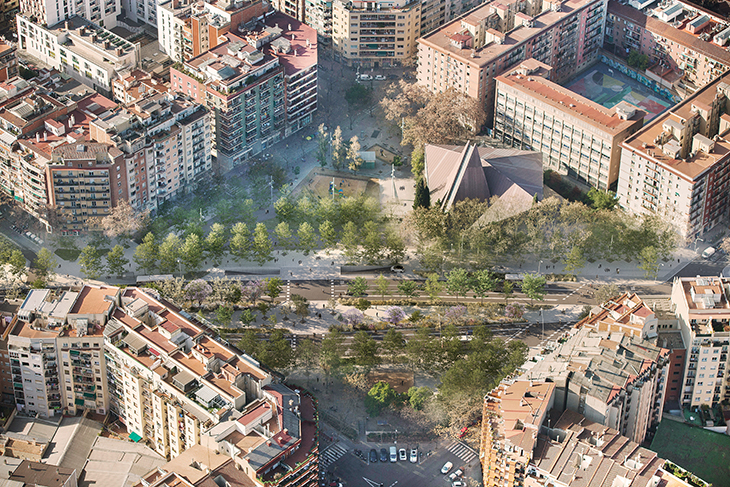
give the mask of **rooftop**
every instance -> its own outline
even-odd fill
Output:
[[[74,470],[41,463],[24,460],[15,470],[10,476],[10,480],[22,482],[28,485],[35,485],[47,487],[61,487],[72,478],[71,484],[75,484],[78,473]]]
[[[627,292],[614,297],[592,309],[589,315],[575,325],[577,329],[586,326],[598,331],[615,331],[630,334],[639,337],[657,334],[655,328],[649,332],[647,325],[656,325],[657,321],[653,312],[636,293]]]
[[[119,288],[115,287],[97,286],[92,286],[87,284],[83,287],[73,308],[71,309],[70,314],[89,315],[105,314],[110,312],[115,305],[115,299],[117,299],[119,294]]]

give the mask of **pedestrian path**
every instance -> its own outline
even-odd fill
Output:
[[[569,294],[564,297],[563,296],[563,301],[567,299],[574,294],[578,292],[589,283],[583,283],[582,285],[575,289]]]
[[[348,451],[345,447],[339,444],[334,444],[327,448],[322,452],[320,454],[320,470],[325,470],[330,465],[340,459]]]
[[[447,448],[447,450],[456,456],[465,463],[469,463],[477,457],[477,453],[472,449],[463,443],[459,441],[453,441]]]
[[[574,326],[574,323],[568,322],[548,337],[541,342],[540,346],[542,346],[548,343],[561,336],[565,331],[566,330],[571,327]]]

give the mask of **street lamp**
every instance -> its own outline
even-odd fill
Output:
[[[540,260],[538,265],[538,269],[537,273],[539,276],[540,272],[540,269],[541,265],[543,262],[544,261]]]
[[[181,276],[183,275],[182,270],[181,259],[178,258],[177,261],[179,267],[179,271]]]
[[[694,244],[695,248],[694,249],[695,253],[697,250],[697,242],[699,241],[704,243],[704,239],[697,237],[695,237]]]

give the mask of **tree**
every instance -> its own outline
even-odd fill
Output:
[[[589,201],[592,208],[598,210],[603,209],[612,210],[618,203],[615,193],[611,191],[603,191],[596,188],[591,188],[586,195],[588,201]]]
[[[26,260],[21,251],[16,249],[11,251],[8,261],[11,267],[11,273],[17,280],[26,270]]]
[[[278,241],[279,246],[286,250],[290,250],[294,248],[293,241],[293,237],[289,225],[286,221],[281,221],[274,229],[274,234]]]
[[[640,71],[646,70],[648,66],[649,59],[647,55],[641,53],[631,48],[627,58],[627,62],[629,66],[637,68]]]
[[[419,291],[419,287],[417,283],[413,281],[407,280],[402,280],[397,285],[398,292],[404,296],[409,297],[413,297],[417,296]]]
[[[181,242],[178,236],[173,233],[169,233],[165,240],[160,245],[158,249],[159,261],[159,268],[164,273],[174,273],[179,267],[178,261],[180,256],[180,252]]]
[[[106,254],[106,268],[109,275],[123,276],[125,268],[129,262],[124,256],[124,249],[121,245],[117,244]]]
[[[266,295],[270,297],[273,303],[275,300],[280,294],[283,286],[283,281],[277,277],[272,278],[268,278],[264,280],[265,290]]]
[[[482,303],[484,298],[485,297],[496,289],[497,281],[489,270],[480,270],[473,273],[471,284],[471,288],[476,296],[480,298]]]
[[[292,302],[294,305],[294,310],[296,315],[300,316],[302,322],[304,322],[304,318],[308,315],[309,309],[308,300],[302,296],[294,293],[291,297]]]
[[[322,168],[326,167],[328,162],[329,147],[330,137],[328,133],[325,129],[325,124],[320,124],[318,128],[317,137],[317,141],[318,147],[316,156],[319,163]]]
[[[574,245],[569,252],[565,257],[563,262],[565,263],[564,272],[569,274],[573,274],[577,271],[585,266],[586,261],[581,247],[577,245]]]
[[[502,284],[502,291],[505,297],[505,304],[507,304],[509,297],[513,294],[513,290],[514,286],[513,282],[508,280],[504,280]]]
[[[204,253],[203,242],[200,236],[194,233],[188,235],[182,245],[180,252],[180,258],[188,271],[190,272],[198,270],[204,258]]]
[[[82,250],[78,260],[83,275],[88,279],[98,279],[103,271],[104,269],[102,259],[102,255],[96,247],[91,245],[86,245]]]
[[[376,222],[371,220],[366,222],[362,230],[360,239],[363,247],[362,255],[368,263],[373,264],[379,260],[383,250],[383,244],[380,230]]]
[[[302,368],[308,378],[317,362],[317,359],[319,355],[319,346],[312,340],[307,338],[298,342],[295,353],[295,360],[298,366]]]
[[[642,249],[639,256],[640,260],[639,268],[645,271],[645,274],[648,279],[656,279],[658,274],[659,256],[656,247],[652,246],[649,246]]]
[[[349,259],[357,257],[360,240],[355,223],[349,220],[343,227],[342,236],[340,242],[342,244],[345,257]]]
[[[470,280],[467,270],[460,268],[455,268],[450,271],[446,278],[446,288],[449,293],[456,296],[456,300],[458,303],[459,296],[466,295],[470,287]]]
[[[422,410],[426,402],[433,394],[429,388],[425,386],[420,387],[420,388],[413,386],[407,392],[409,403],[413,409],[418,410]]]
[[[142,271],[148,273],[153,273],[157,266],[158,250],[154,235],[151,233],[147,233],[143,239],[142,243],[136,247],[133,257],[133,260]]]
[[[333,248],[337,243],[337,233],[334,228],[333,224],[328,220],[324,220],[319,227],[319,231],[321,240],[323,241],[327,248]]]
[[[240,350],[246,354],[254,358],[258,358],[258,352],[260,344],[256,332],[253,330],[246,330],[237,345]]]
[[[364,296],[368,288],[368,284],[364,277],[357,277],[348,283],[348,294],[357,297]]]
[[[384,248],[385,256],[390,264],[396,264],[400,262],[404,259],[406,252],[405,244],[399,233],[390,228],[386,230]]]
[[[443,290],[444,288],[444,283],[440,282],[437,274],[433,273],[427,276],[427,279],[424,285],[424,292],[428,295],[431,302],[434,302]]]
[[[391,306],[386,311],[386,321],[394,325],[398,324],[406,318],[406,314],[403,309],[397,306]]]
[[[258,279],[254,279],[247,282],[241,286],[241,293],[242,299],[252,303],[253,306],[256,306],[257,301],[264,293],[266,289],[266,283]]]
[[[347,148],[343,140],[341,128],[337,126],[332,136],[331,145],[331,155],[332,165],[335,170],[339,170],[344,165],[347,154]]]
[[[355,308],[351,308],[343,313],[342,316],[343,319],[346,324],[353,328],[361,324],[364,320],[364,315],[362,311]]]
[[[357,107],[361,107],[366,105],[370,102],[372,95],[372,90],[371,90],[359,83],[354,83],[346,90],[345,95],[345,99],[350,106]]]
[[[197,301],[199,306],[201,306],[203,301],[209,297],[212,293],[212,288],[207,281],[200,279],[195,279],[187,284],[184,289],[186,298],[191,301]]]
[[[368,393],[365,399],[365,406],[368,413],[372,417],[377,416],[397,398],[397,392],[387,383],[382,381],[375,384]]]
[[[279,198],[274,204],[274,208],[277,216],[280,222],[287,222],[291,221],[294,215],[296,208],[289,195],[284,195]]]
[[[415,194],[413,206],[414,209],[419,208],[430,208],[430,192],[423,178],[419,178],[416,184]]]
[[[299,248],[303,251],[304,255],[308,255],[313,250],[315,246],[316,236],[314,229],[308,222],[305,221],[301,223],[297,232],[297,236],[299,241]]]
[[[378,363],[378,358],[377,354],[378,350],[378,343],[365,331],[361,330],[354,334],[351,348],[351,352],[355,359],[356,365],[372,367]]]
[[[113,207],[108,215],[100,219],[100,225],[105,235],[110,238],[122,237],[123,238],[128,238],[143,228],[149,216],[149,211],[136,212],[125,199],[120,199],[115,207]]]
[[[413,369],[429,370],[436,361],[437,351],[440,348],[431,335],[431,329],[426,327],[420,327],[412,337],[406,342],[406,356],[409,363]]]
[[[388,358],[390,363],[396,363],[399,356],[404,352],[406,344],[402,333],[398,332],[395,328],[389,328],[382,340],[382,347],[385,354]]]
[[[422,147],[417,147],[411,154],[411,171],[415,179],[419,180],[423,178],[423,173],[425,169],[425,156],[424,151]],[[431,204],[423,206],[428,208]],[[430,191],[429,193],[429,204],[430,202]]]
[[[204,246],[207,258],[210,259],[214,266],[217,267],[221,265],[227,241],[226,231],[224,226],[219,223],[214,223],[205,239]]]
[[[230,251],[236,261],[243,260],[247,260],[251,255],[251,235],[247,225],[243,222],[239,222],[234,225],[232,229],[232,234],[229,246],[230,246]]]
[[[272,259],[271,251],[272,249],[272,244],[267,231],[266,226],[262,223],[258,223],[255,228],[252,248],[254,259],[260,266]]]
[[[230,326],[232,320],[233,310],[230,306],[226,306],[220,305],[216,310],[216,321],[220,327],[226,327]]]
[[[351,171],[356,172],[364,162],[360,154],[361,146],[357,136],[353,136],[350,140],[348,146],[347,154],[347,158],[349,162],[348,167]]]
[[[344,337],[337,330],[333,330],[321,342],[319,358],[319,362],[326,375],[328,376],[334,372],[340,367],[342,359]]]
[[[390,295],[389,288],[389,283],[388,279],[384,277],[382,273],[375,279],[375,285],[377,292],[381,297],[381,299],[384,299],[385,295]]]
[[[533,300],[543,301],[545,293],[546,277],[535,274],[525,274],[522,283],[522,292],[531,299],[531,304]]]
[[[598,305],[606,302],[610,299],[618,296],[620,292],[618,286],[615,284],[604,284],[599,287],[594,293],[594,297]]]
[[[285,369],[290,366],[293,358],[293,353],[290,342],[285,337],[282,329],[274,329],[268,339],[264,341],[260,349],[259,356],[262,363],[267,366],[274,369]]]

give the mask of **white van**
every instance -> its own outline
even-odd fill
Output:
[[[390,458],[390,462],[393,463],[397,462],[397,450],[395,446],[391,446],[389,449]]]
[[[702,258],[707,259],[711,257],[716,251],[716,249],[712,247],[707,247],[702,254]]]

